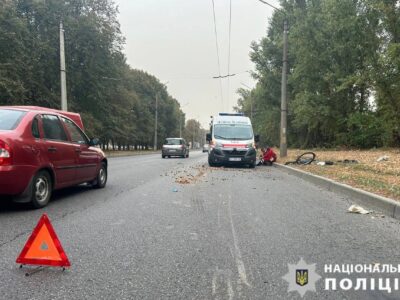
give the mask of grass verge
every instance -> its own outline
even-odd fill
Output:
[[[289,149],[287,158],[277,161],[283,164],[288,161],[294,161],[297,156],[305,152],[311,151],[315,153],[317,161],[331,161],[335,164],[331,165],[320,166],[314,163],[306,166],[298,165],[290,165],[290,166],[343,183],[383,196],[400,201],[400,149],[394,149],[355,150],[309,150]],[[354,164],[339,163],[338,160],[358,160],[358,163]],[[378,162],[377,159],[385,155],[389,157],[387,161]]]
[[[120,150],[122,151],[115,150],[117,151],[104,151],[107,157],[115,157],[132,156],[150,154],[155,154],[160,153],[160,151],[146,150],[138,150],[126,151]]]

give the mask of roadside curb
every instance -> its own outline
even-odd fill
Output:
[[[333,180],[306,172],[295,168],[280,164],[274,163],[275,167],[279,169],[283,170],[292,175],[294,175],[302,179],[322,187],[330,191],[337,192],[343,194],[356,202],[357,204],[366,206],[367,208],[375,210],[393,218],[400,220],[400,203],[388,198],[381,196],[356,188],[350,186],[345,184],[339,183]]]

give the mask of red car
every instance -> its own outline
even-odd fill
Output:
[[[98,145],[98,139],[90,139],[86,136],[81,118],[79,114],[38,107],[22,106],[0,106],[0,195],[10,195],[15,196],[15,202],[30,202],[36,208],[44,207],[49,202],[53,190],[84,183],[88,183],[97,188],[105,187],[107,180],[107,160],[102,150],[94,146]]]

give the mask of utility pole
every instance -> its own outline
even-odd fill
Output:
[[[250,120],[252,121],[253,119],[253,100],[254,99],[250,98],[251,108]]]
[[[180,122],[179,120],[180,128],[180,136],[178,137],[182,138],[182,114],[180,114]]]
[[[283,63],[282,70],[281,93],[281,114],[280,135],[280,157],[287,157],[287,67],[288,61],[287,57],[288,47],[288,25],[287,16],[285,11],[272,5],[265,0],[257,0],[260,2],[271,7],[275,10],[283,14],[284,18],[283,43],[284,43],[283,48]]]
[[[283,42],[284,42],[283,49],[283,60],[282,73],[281,96],[281,118],[280,139],[280,157],[287,157],[287,71],[288,59],[287,55],[288,49],[288,23],[285,15],[284,23]]]
[[[157,142],[158,124],[158,107],[159,97],[160,91],[158,92],[156,92],[155,107],[155,119],[154,138],[154,142],[153,149],[156,150],[157,150]],[[167,82],[163,84],[163,85],[166,91],[166,85],[170,82]]]
[[[158,121],[158,101],[159,93],[156,94],[155,109],[155,124],[154,141],[154,148],[152,149],[157,150],[157,131],[158,123],[157,125]]]
[[[66,71],[65,56],[64,37],[64,33],[63,24],[61,20],[60,23],[60,27],[59,25],[60,35],[60,62],[61,92],[61,110],[66,111],[68,110],[67,98],[66,79]]]

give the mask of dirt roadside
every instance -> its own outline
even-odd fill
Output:
[[[284,159],[278,159],[278,162],[283,164],[288,161],[295,161],[296,157],[305,152],[311,151],[315,153],[317,161],[332,161],[334,165],[318,165],[314,163],[310,165],[298,165],[292,164],[290,166],[343,183],[383,196],[400,201],[400,149],[352,150],[307,150],[289,149],[288,156]],[[357,160],[359,163],[349,163],[337,162],[347,160]],[[387,160],[377,162],[379,157],[387,156]],[[279,150],[275,149],[278,154]]]

